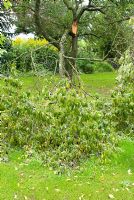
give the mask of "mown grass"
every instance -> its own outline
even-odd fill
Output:
[[[121,151],[113,155],[110,163],[105,164],[101,164],[96,160],[89,160],[86,164],[82,164],[79,172],[72,172],[69,174],[60,175],[56,175],[53,171],[42,166],[40,162],[33,160],[26,162],[23,157],[23,153],[17,150],[12,152],[9,156],[10,160],[9,162],[0,164],[0,200],[8,200],[17,199],[21,200],[25,199],[32,200],[104,200],[108,199],[127,200],[134,200],[134,142],[127,140],[125,140],[120,143]]]
[[[95,94],[97,93],[101,95],[105,96],[109,95],[111,91],[114,88],[115,84],[115,80],[116,74],[115,72],[108,72],[104,73],[88,74],[84,74],[80,75],[80,80],[85,91],[89,93]],[[39,91],[43,86],[43,85],[47,83],[45,82],[51,80],[53,84],[53,86],[57,84],[57,82],[61,79],[57,76],[48,76],[44,78],[42,77],[32,76],[26,77],[28,76],[23,76],[21,79],[24,85],[24,86],[25,89],[29,89],[33,91]]]
[[[84,74],[80,75],[80,79],[83,87],[85,91],[91,94],[95,94],[97,93],[100,95],[105,96],[109,96],[112,89],[113,89],[115,85],[115,81],[116,73],[114,72],[106,72],[104,73],[88,74]],[[30,90],[33,93],[40,92],[42,89],[44,87],[42,86],[47,84],[49,88],[50,86],[52,87],[56,86],[58,82],[61,79],[57,76],[54,76],[48,75],[44,77],[38,76],[34,76],[26,74],[20,77],[21,82],[22,80],[24,90],[26,91]],[[1,78],[0,83],[0,87],[1,89],[4,84],[4,82]],[[51,81],[51,85],[50,83]]]
[[[85,74],[81,75],[81,78],[83,82],[84,86],[85,89],[89,92],[93,93],[93,94],[97,93],[104,96],[108,96],[110,93],[112,89],[114,89],[115,84],[116,72],[107,72],[103,73],[98,73],[92,74],[88,75],[90,74]]]

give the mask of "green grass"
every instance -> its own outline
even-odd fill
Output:
[[[83,82],[84,86],[84,87],[88,92],[101,94],[101,95],[105,96],[109,95],[112,89],[114,89],[115,83],[116,73],[114,72],[106,72],[104,73],[98,73],[92,74],[88,75],[90,74],[85,74],[81,75],[81,78]]]
[[[110,94],[111,89],[113,89],[115,84],[115,81],[116,73],[112,72],[108,72],[106,73],[87,74],[82,74],[80,77],[85,90],[90,93],[94,94],[97,93],[101,95],[106,96]],[[30,77],[24,76],[26,77],[22,77],[21,79],[24,85],[25,90],[26,89],[29,89],[33,91],[37,91],[43,87],[43,84],[46,84],[46,79],[43,79],[43,77],[38,77],[28,76]],[[53,76],[53,85],[57,83],[59,79],[59,77],[57,76]],[[51,78],[51,76],[47,76],[47,79],[50,80]]]
[[[52,171],[42,166],[39,161],[32,160],[28,163],[24,161],[23,155],[21,151],[15,151],[10,154],[10,162],[0,164],[0,200],[10,200],[17,199],[21,200],[25,199],[32,200],[82,200],[105,200],[110,199],[110,194],[114,196],[114,199],[121,200],[134,200],[134,142],[127,140],[120,143],[121,152],[114,154],[111,159],[111,163],[102,165],[99,164],[97,160],[95,161],[89,161],[81,166],[80,172],[73,172],[69,175],[57,175]]]
[[[80,77],[85,91],[92,94],[96,94],[97,93],[103,96],[108,96],[110,93],[111,89],[113,89],[115,84],[115,80],[116,74],[115,72],[108,72],[106,73],[87,74],[82,74]],[[51,76],[49,75],[44,78],[30,75],[25,75],[20,78],[21,82],[22,80],[24,90],[26,91],[29,90],[33,93],[40,92],[43,87],[43,85],[48,84],[48,80],[52,80],[53,87],[54,86],[55,86],[59,80],[59,77],[57,76]],[[1,78],[0,83],[0,87],[2,87],[4,83],[4,82]]]

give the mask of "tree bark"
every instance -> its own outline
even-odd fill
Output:
[[[61,76],[62,78],[65,74],[65,56],[64,58],[65,52],[65,43],[67,39],[68,30],[65,30],[65,31],[60,41],[60,45],[59,60],[59,73]]]
[[[74,68],[73,71],[75,70],[77,66],[76,65],[77,52],[78,44],[78,39],[76,34],[73,38],[72,36],[72,53],[71,53],[73,58],[72,63]]]
[[[73,76],[75,73],[77,69],[76,63],[77,53],[77,45],[78,47],[77,42],[77,35],[73,36],[72,35],[71,42],[71,50],[70,55],[69,53],[70,58],[68,58],[68,64],[67,69],[69,76],[70,80],[72,80]]]
[[[71,80],[72,80],[73,76],[75,73],[77,69],[75,68],[77,68],[76,63],[77,54],[78,44],[77,29],[78,31],[78,23],[76,19],[74,18],[72,25],[71,42],[72,43],[71,46],[71,55],[72,59],[70,61],[70,70],[69,72]]]

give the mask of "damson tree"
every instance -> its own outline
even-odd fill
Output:
[[[132,1],[112,0],[70,0],[57,0],[53,1],[47,0],[29,0],[25,1],[23,0],[18,1],[14,1],[14,10],[18,18],[17,25],[18,31],[29,32],[33,31],[36,35],[45,37],[49,42],[56,46],[59,50],[59,69],[61,75],[67,75],[71,80],[76,69],[76,63],[78,44],[78,39],[84,37],[88,35],[97,35],[93,33],[94,24],[99,15],[98,23],[102,20],[108,21],[110,23],[114,23],[114,16],[116,16],[116,21],[122,21],[130,18],[132,14]]]

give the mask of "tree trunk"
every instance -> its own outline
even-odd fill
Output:
[[[77,50],[77,36],[74,37],[73,35],[70,42],[70,52],[69,49],[67,53],[66,51],[65,62],[65,64],[66,74],[70,80],[71,82],[73,78],[73,76],[75,73],[77,69],[76,70],[76,66]]]
[[[69,50],[67,54],[68,56],[67,60],[66,64],[67,62],[66,71],[68,72],[69,78],[72,82],[72,80],[73,76],[77,70],[76,65],[77,52],[78,44],[77,31],[78,25],[77,20],[74,19],[72,25],[72,29],[70,33],[71,37],[70,44],[70,52]]]
[[[78,46],[77,48],[78,44],[77,40],[78,41],[77,39],[77,35],[73,36],[75,37],[72,36],[72,44],[71,57],[72,57],[71,64],[71,77],[73,77],[73,75],[76,71],[77,70],[76,67],[77,69],[76,62],[77,54],[77,50]]]
[[[59,60],[59,74],[63,77],[65,75],[72,81],[74,73],[77,71],[76,67],[77,49],[78,44],[77,35],[77,22],[75,19],[72,24],[72,30],[70,32],[66,30],[63,35],[60,41],[60,45]],[[72,37],[69,37],[70,36]]]
[[[65,74],[65,56],[64,58],[65,54],[65,44],[67,37],[68,31],[66,30],[63,35],[60,42],[60,46],[59,59],[59,73],[61,76],[62,78]]]

